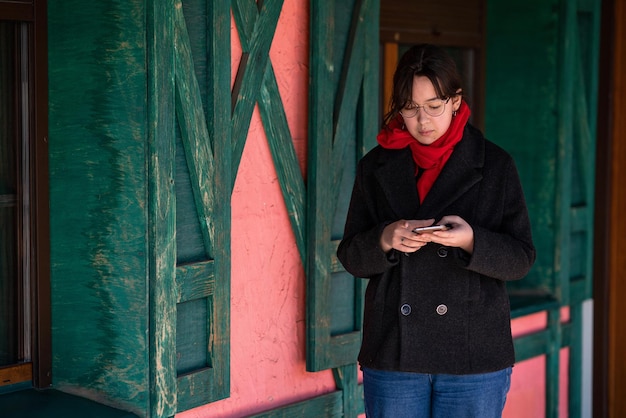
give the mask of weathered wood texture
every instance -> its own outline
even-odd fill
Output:
[[[149,145],[146,140],[148,134],[146,104],[148,79],[146,60],[146,11],[143,1],[114,1],[87,3],[69,0],[61,2],[49,2],[49,70],[51,269],[52,299],[53,383],[55,387],[145,415],[151,401],[149,370],[151,347],[148,331],[150,327],[148,253],[153,253],[146,238],[148,229],[148,175],[146,168]],[[168,313],[159,313],[166,322]],[[160,222],[167,222],[167,213]]]
[[[569,359],[568,416],[578,417],[583,414],[581,402],[581,387],[583,383],[583,301],[592,298],[593,279],[593,255],[596,155],[596,139],[598,106],[600,2],[561,2],[561,14],[565,20],[562,31],[561,48],[563,52],[561,59],[561,103],[571,103],[571,107],[563,106],[560,121],[559,148],[566,154],[562,157],[560,187],[565,191],[562,202],[557,205],[561,222],[560,241],[557,245],[570,251],[563,252],[557,261],[562,267],[560,273],[564,286],[562,304],[570,306],[570,355]]]
[[[83,7],[71,1],[50,6],[51,106],[51,167],[52,269],[54,328],[54,374],[56,387],[133,411],[141,416],[173,416],[176,412],[229,396],[230,196],[232,191],[230,101],[230,60],[212,58],[230,50],[230,2],[186,1],[194,38],[190,36],[181,1],[111,2]],[[177,341],[205,341],[203,353],[178,351]],[[187,224],[200,236],[199,251],[186,249]],[[186,364],[187,355],[204,358],[202,365],[181,373],[176,363]],[[200,26],[193,19],[198,7],[209,20]],[[177,216],[177,197],[185,211],[195,222]],[[203,326],[194,327],[198,311],[204,313]],[[181,145],[181,159],[177,159],[177,140]]]
[[[175,351],[171,348],[176,338],[175,322],[176,316],[176,295],[174,282],[176,245],[175,238],[176,229],[175,206],[171,203],[174,192],[174,122],[174,50],[173,2],[155,0],[147,2],[148,93],[147,147],[148,185],[148,228],[149,325],[150,354],[149,373],[150,402],[148,406],[147,415],[155,418],[173,416],[176,411]]]
[[[335,392],[290,405],[267,412],[251,416],[251,418],[314,418],[318,417],[333,418],[339,418],[349,416],[344,414],[342,407],[342,391],[335,391]]]
[[[307,202],[307,368],[312,371],[354,364],[360,343],[360,318],[362,311],[363,281],[333,280],[331,268],[336,247],[333,241],[342,236],[338,226],[344,223],[356,162],[372,145],[378,129],[378,49],[370,46],[378,44],[378,22],[379,2],[374,0],[359,0],[350,2],[311,2],[311,75],[309,109],[309,150]],[[348,318],[349,329],[333,332],[334,308],[346,304],[353,307]],[[333,294],[341,300],[332,300]]]
[[[251,2],[240,1],[233,4],[233,15],[236,23],[243,54],[241,59],[232,93],[233,115],[233,137],[236,142],[233,158],[233,171],[237,172],[254,105],[258,104],[265,131],[277,174],[300,254],[304,261],[306,252],[304,235],[305,229],[305,200],[306,194],[304,181],[295,151],[283,104],[269,54],[269,50],[276,28],[283,2],[279,1],[264,5],[260,10]]]
[[[177,407],[178,412],[229,396],[230,383],[230,197],[232,192],[230,108],[229,104],[230,82],[230,5],[229,1],[207,2],[195,0],[174,3],[172,18],[175,31],[175,108],[178,130],[177,140],[180,152],[177,158],[176,215],[177,248],[176,266],[177,306],[176,335]],[[201,237],[199,245],[194,244],[194,236]]]
[[[524,186],[531,216],[538,249],[538,260],[528,278],[510,285],[512,292],[541,291],[554,296],[566,305],[572,297],[576,302],[590,297],[591,269],[591,247],[593,208],[593,191],[595,116],[597,84],[597,10],[576,9],[574,4],[564,2],[562,13],[556,14],[552,11],[561,4],[556,1],[551,5],[544,2],[528,3],[517,9],[490,3],[488,41],[488,68],[486,131],[488,137],[508,149],[515,157]],[[533,21],[542,23],[529,34],[526,28]],[[532,133],[526,128],[532,119]]]
[[[518,283],[514,283],[511,290],[518,288],[531,289],[560,297],[560,283],[555,272],[556,242],[556,198],[562,198],[557,186],[558,132],[558,111],[559,71],[558,67],[559,33],[559,16],[552,11],[558,7],[558,0],[544,1],[534,0],[517,6],[495,2],[488,2],[487,29],[487,61],[485,133],[488,138],[506,148],[515,158],[524,188],[532,223],[538,257],[530,275]],[[535,28],[528,32],[529,27]]]
[[[364,414],[363,391],[363,386],[358,384],[356,370],[357,366],[355,362],[354,364],[343,366],[333,370],[337,382],[338,390],[333,392],[288,405],[252,416],[254,418],[298,418],[302,417],[306,418],[331,417],[355,417]]]
[[[598,65],[599,8],[597,2],[535,1],[513,6],[488,1],[486,133],[488,137],[511,152],[516,160],[528,203],[538,255],[537,262],[527,278],[509,284],[514,317],[534,311],[548,309],[549,320],[546,331],[516,340],[516,351],[522,356],[546,354],[546,417],[558,416],[558,389],[560,368],[558,351],[566,341],[570,348],[569,412],[572,417],[580,415],[580,401],[582,350],[582,302],[591,297],[592,277],[595,147]],[[558,319],[560,306],[571,306],[570,324],[564,327]]]

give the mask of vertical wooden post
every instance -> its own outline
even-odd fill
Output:
[[[596,189],[597,193],[594,264],[594,397],[593,416],[619,417],[626,414],[626,398],[622,395],[626,389],[626,360],[623,355],[626,345],[626,330],[623,326],[623,299],[626,294],[626,284],[621,276],[626,269],[625,245],[623,238],[626,234],[626,220],[623,215],[626,208],[626,190],[622,185],[626,170],[626,119],[622,116],[626,109],[626,0],[603,0],[602,5],[602,25],[600,94],[599,98],[598,149]]]
[[[174,7],[173,0],[152,0],[147,2],[148,100],[148,153],[146,157],[148,170],[148,210],[149,318],[149,347],[150,381],[149,417],[170,417],[176,413],[176,360],[175,337],[176,309],[175,264],[176,256],[175,229],[176,225],[174,179],[175,146],[174,121],[175,114],[174,79],[174,32],[172,14]]]
[[[559,415],[559,380],[560,354],[562,331],[560,324],[560,309],[556,307],[547,312],[548,316],[548,321],[547,326],[550,336],[547,344],[545,377],[546,383],[546,418],[557,418]]]
[[[356,417],[361,409],[360,407],[363,401],[363,400],[359,398],[358,383],[358,365],[354,363],[349,365],[341,366],[337,368],[333,368],[333,374],[338,389],[343,391],[343,417]]]
[[[36,340],[35,347],[36,351],[33,356],[34,369],[33,378],[33,385],[38,388],[45,388],[52,385],[51,313],[50,254],[49,173],[48,126],[48,25],[47,2],[38,2],[34,5],[35,21],[34,27],[35,105],[35,133],[34,158],[36,163],[35,172],[35,195],[34,204],[36,208],[35,245],[36,269],[34,273],[37,283],[35,291],[36,317]]]

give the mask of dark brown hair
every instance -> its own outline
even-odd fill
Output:
[[[417,76],[425,76],[431,81],[438,97],[444,99],[462,94],[462,83],[455,62],[445,50],[434,45],[426,44],[419,44],[412,47],[404,53],[400,59],[393,77],[393,88],[389,111],[384,118],[385,125],[394,118],[405,105],[411,101],[413,80]]]

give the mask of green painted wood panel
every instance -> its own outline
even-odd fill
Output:
[[[230,133],[230,60],[213,58],[230,51],[230,2],[188,1],[184,7],[200,7],[206,20],[199,28],[196,13],[186,22],[181,1],[154,0],[84,5],[69,1],[50,6],[50,74],[51,167],[52,266],[54,327],[54,383],[59,388],[111,403],[144,416],[172,416],[178,411],[226,397],[229,391],[230,257],[230,199],[232,184]],[[180,347],[193,353],[178,374],[176,369],[177,339]],[[177,216],[177,199],[181,195],[181,216]],[[200,367],[192,360],[204,356]],[[179,225],[183,240],[176,240]],[[190,38],[187,25],[193,25]]]
[[[548,2],[535,0],[512,5],[494,1],[488,1],[487,96],[486,130],[489,137],[511,151],[518,163],[528,202],[538,254],[537,263],[527,278],[509,285],[514,317],[548,308],[548,325],[545,331],[515,340],[516,350],[521,359],[546,354],[546,417],[558,416],[559,368],[559,348],[566,345],[570,347],[569,382],[569,416],[581,416],[580,393],[582,382],[582,302],[592,296],[593,232],[595,137],[597,102],[600,2],[555,0]],[[559,306],[570,306],[570,324],[564,325],[559,322]]]
[[[495,1],[487,1],[486,96],[485,133],[488,138],[507,149],[515,158],[523,185],[529,209],[537,251],[537,260],[529,276],[509,286],[511,291],[531,289],[560,297],[560,284],[555,270],[556,244],[556,198],[562,194],[557,186],[559,86],[559,25],[558,0],[531,0],[512,4]]]
[[[84,2],[69,0],[48,2],[50,207],[53,383],[56,388],[101,401],[113,402],[119,407],[145,416],[151,401],[149,368],[151,343],[147,332],[149,328],[147,214],[148,209],[146,159],[148,153],[146,100],[148,80],[146,60],[146,9],[143,1]]]
[[[378,51],[378,47],[379,1],[359,0],[343,2],[311,2],[311,34],[309,120],[309,150],[307,198],[307,369],[313,371],[355,364],[360,342],[364,280],[353,282],[338,277],[342,271],[335,258],[336,243],[340,236],[347,208],[346,195],[350,195],[356,162],[374,144],[378,126]],[[334,311],[334,306],[352,306],[349,312]],[[330,294],[339,294],[341,301],[331,298]]]
[[[280,408],[264,413],[254,415],[249,418],[316,418],[320,417],[331,418],[339,418],[344,417],[342,401],[342,391],[336,391],[331,393],[291,405]]]
[[[486,134],[513,154],[518,165],[529,207],[538,254],[538,260],[527,278],[509,285],[512,294],[532,292],[551,294],[564,304],[570,304],[570,280],[585,280],[584,298],[591,297],[592,238],[593,234],[593,200],[597,74],[598,2],[588,2],[587,9],[579,9],[577,3],[555,0],[548,2],[535,0],[512,6],[493,1],[488,3]]]
[[[173,9],[170,2],[156,0],[148,2],[147,17],[149,85],[148,96],[148,191],[149,201],[148,212],[149,266],[150,290],[149,294],[150,344],[150,393],[149,417],[171,417],[176,411],[175,353],[171,346],[175,340],[176,298],[174,279],[176,246],[175,238],[176,216],[175,208],[171,203],[171,198],[174,194],[174,167],[175,145],[172,139],[174,135],[174,50],[173,46],[174,26],[172,22]]]
[[[230,197],[232,192],[230,107],[228,103],[230,91],[230,60],[225,58],[230,57],[230,2],[208,2],[197,0],[176,1],[173,10],[173,22],[175,30],[175,104],[178,134],[177,178],[184,180],[176,186],[176,208],[181,211],[176,223],[178,256],[176,269],[177,305],[176,337],[177,411],[182,411],[229,396],[230,384]]]
[[[561,118],[562,143],[567,142],[569,134],[571,154],[570,173],[565,173],[562,180],[563,188],[571,189],[571,198],[562,205],[562,216],[569,219],[562,227],[562,245],[569,245],[569,258],[566,253],[562,259],[563,269],[562,278],[567,284],[568,292],[564,302],[570,306],[570,324],[565,330],[570,348],[568,397],[569,401],[568,412],[571,417],[579,417],[583,414],[581,402],[583,351],[583,301],[592,297],[593,277],[593,248],[596,123],[598,108],[598,70],[601,2],[592,0],[573,2],[562,2],[561,14],[565,17],[562,66],[561,71],[566,99],[572,101]]]

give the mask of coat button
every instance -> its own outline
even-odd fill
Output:
[[[440,247],[437,251],[438,256],[443,258],[448,256],[448,249],[445,247]]]
[[[402,315],[407,316],[411,313],[411,306],[408,304],[403,304],[400,309]]]
[[[441,315],[445,315],[447,313],[448,309],[446,305],[444,304],[440,304],[436,309],[437,314]]]

